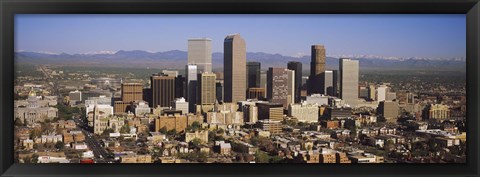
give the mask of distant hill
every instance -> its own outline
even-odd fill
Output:
[[[54,64],[78,66],[107,66],[111,67],[158,68],[183,69],[187,63],[187,52],[178,50],[154,53],[140,50],[126,51],[122,50],[114,53],[90,54],[51,54],[35,52],[15,52],[15,61],[21,64],[27,63],[32,64]],[[440,60],[418,59],[414,58],[406,59],[361,58],[353,58],[359,60],[361,70],[435,70],[458,71],[465,71],[467,63],[463,60],[454,59]],[[289,61],[298,61],[303,63],[304,72],[309,70],[310,66],[310,56],[296,57],[286,56],[278,54],[272,54],[260,52],[247,52],[247,61],[256,61],[261,62],[262,69],[266,69],[269,67],[285,67]],[[212,58],[213,68],[223,68],[223,53],[213,53]],[[338,58],[327,57],[326,61],[328,69],[338,69]]]

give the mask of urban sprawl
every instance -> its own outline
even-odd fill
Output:
[[[385,82],[380,71],[376,81],[360,81],[359,60],[340,58],[338,70],[326,70],[326,48],[322,45],[311,45],[310,74],[303,75],[302,63],[295,61],[288,62],[286,68],[272,67],[265,71],[260,67],[269,63],[247,62],[245,40],[237,33],[224,38],[224,68],[216,72],[212,72],[212,59],[211,38],[188,39],[188,62],[183,70],[163,69],[144,76],[120,69],[116,75],[95,67],[74,70],[70,67],[53,65],[17,66],[14,97],[15,159],[16,163],[466,163],[466,135],[465,130],[466,101],[465,84],[434,83],[435,79],[419,82],[414,76],[407,82]]]

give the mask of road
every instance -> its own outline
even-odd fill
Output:
[[[106,150],[106,149],[101,146],[99,141],[94,136],[94,134],[87,130],[89,129],[85,122],[84,122],[79,118],[75,118],[75,121],[77,125],[77,127],[81,129],[85,136],[85,141],[90,150],[92,150],[96,161],[96,163],[113,163],[114,159],[108,157],[109,153]]]

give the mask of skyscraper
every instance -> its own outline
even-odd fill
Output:
[[[325,73],[325,88],[324,93],[327,95],[332,96],[336,96],[337,90],[337,74],[338,74],[337,70],[326,70]]]
[[[197,65],[191,64],[190,64],[186,66],[186,87],[187,91],[186,98],[189,104],[189,112],[191,112],[191,113],[195,111],[195,107],[197,96]]]
[[[287,68],[287,77],[288,75],[287,84],[287,103],[286,107],[287,106],[293,103],[294,103],[295,99],[295,94],[296,90],[295,86],[295,71],[293,70],[288,70]]]
[[[246,59],[246,45],[244,40],[238,33],[233,35],[229,35],[225,38],[224,43],[224,101],[234,103],[245,100],[246,96]]]
[[[175,92],[175,77],[171,76],[161,75],[153,75],[152,77],[151,75],[151,80],[152,100],[153,104],[152,104],[154,108],[158,106],[163,107],[168,107],[172,106],[172,101],[174,100]]]
[[[345,103],[350,105],[353,106],[357,105],[358,99],[358,90],[359,68],[359,64],[358,60],[353,60],[349,59],[343,58],[339,60],[340,78],[340,97]]]
[[[301,62],[291,61],[289,63],[288,61],[287,67],[289,70],[293,70],[295,73],[295,77],[294,75],[295,81],[295,86],[294,101],[295,103],[299,103],[301,99],[301,98],[300,94],[302,85],[302,64]]]
[[[143,85],[140,83],[122,83],[121,87],[121,94],[122,100],[123,102],[142,101],[143,99]]]
[[[290,70],[283,68],[273,68],[271,66],[267,72],[267,98],[270,102],[275,103],[280,103],[285,107],[283,108],[287,108],[288,104],[288,71]]]
[[[378,102],[384,101],[387,100],[388,87],[389,86],[383,85],[382,85],[377,88],[376,97]]]
[[[198,73],[207,72],[212,72],[212,56],[211,39],[205,38],[199,38],[197,39],[189,39],[188,42],[188,64],[194,64],[198,66],[197,71]]]
[[[260,70],[261,66],[260,62],[247,62],[247,88],[259,88],[260,86]]]
[[[312,45],[311,50],[311,67],[309,81],[309,94],[321,93],[322,95],[324,92],[325,84],[324,77],[325,71],[326,65],[325,67],[326,59],[326,53],[325,49],[323,45]]]
[[[199,79],[198,85],[199,85],[199,92],[198,100],[197,100],[199,105],[214,105],[216,102],[216,75],[213,73],[203,73],[198,75]]]

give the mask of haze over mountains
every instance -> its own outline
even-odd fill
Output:
[[[121,67],[150,68],[158,68],[183,69],[187,63],[187,51],[174,50],[163,52],[150,52],[139,50],[127,51],[121,50],[117,52],[104,52],[81,54],[58,54],[39,52],[29,52],[23,51],[15,53],[15,61],[19,64],[55,64],[77,66]],[[348,56],[359,61],[361,70],[419,70],[462,71],[466,71],[466,64],[465,59],[461,58],[445,59],[405,58],[369,56],[361,55],[363,56]],[[289,61],[298,61],[303,63],[303,70],[309,70],[310,66],[310,56],[295,57],[259,52],[247,52],[247,61],[256,61],[261,62],[262,69],[266,69],[269,67],[285,67]],[[218,69],[223,67],[223,53],[216,52],[212,54],[212,64],[214,69]],[[327,57],[326,61],[328,69],[338,69],[338,58]]]

